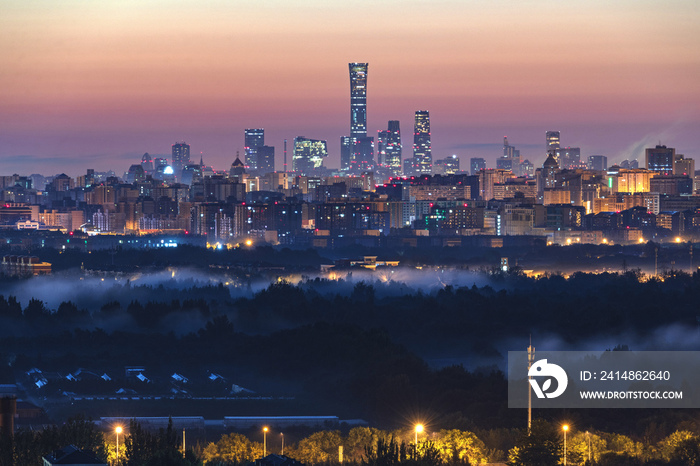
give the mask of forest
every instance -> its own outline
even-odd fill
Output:
[[[4,278],[0,283],[0,383],[18,383],[27,397],[45,409],[47,422],[65,426],[69,418],[111,416],[110,404],[69,402],[77,396],[111,396],[121,388],[143,396],[154,396],[177,389],[178,394],[164,410],[173,415],[203,415],[194,398],[223,396],[236,400],[232,383],[271,401],[246,404],[247,415],[272,414],[278,405],[285,415],[334,414],[343,419],[364,419],[371,428],[397,433],[419,419],[429,425],[439,452],[438,432],[455,430],[472,433],[484,442],[487,460],[532,464],[511,454],[526,423],[525,411],[507,408],[507,385],[503,372],[507,350],[524,350],[531,336],[538,350],[698,350],[698,304],[700,297],[700,275],[671,270],[652,278],[635,269],[622,273],[576,273],[567,277],[554,273],[530,279],[516,267],[509,272],[491,270],[469,285],[423,288],[419,280],[399,281],[378,272],[374,280],[351,272],[342,278],[303,278],[294,283],[280,280],[256,289],[235,288],[214,279],[181,281],[168,277],[152,282],[102,279],[85,276],[52,278],[62,285],[50,293],[76,297],[50,305],[38,298],[17,298],[16,290],[39,290],[45,282]],[[698,410],[537,410],[535,417],[551,426],[567,421],[581,432],[623,436],[639,447],[601,450],[600,455],[628,455],[625,465],[675,461],[673,454],[659,446],[678,431],[685,441],[699,435]],[[419,459],[401,455],[401,441],[410,450],[410,439],[397,435],[381,437],[382,460],[367,454],[348,461],[388,464]],[[220,438],[200,437],[193,457],[211,464],[237,464],[244,461],[213,453]],[[151,383],[146,385],[125,376],[125,366],[142,366]],[[170,380],[174,372],[192,380],[187,387]],[[76,376],[81,373],[109,374],[109,380]],[[298,453],[305,463],[330,463],[331,459],[310,459]],[[209,375],[218,374],[226,383],[207,383]],[[697,443],[683,442],[688,456]],[[440,462],[455,460],[443,450]],[[35,439],[30,443],[47,446],[52,442]],[[303,437],[289,444],[290,455]],[[422,461],[434,461],[432,449]],[[36,388],[39,378],[48,383]]]

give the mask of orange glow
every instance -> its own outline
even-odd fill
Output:
[[[693,148],[700,104],[696,34],[700,11],[691,0],[677,0],[670,9],[664,2],[541,2],[448,2],[448,6],[425,9],[420,2],[332,2],[308,1],[166,2],[151,0],[112,2],[5,0],[0,18],[0,41],[3,45],[3,72],[0,76],[0,132],[7,155],[36,154],[65,169],[53,156],[76,157],[101,153],[111,147],[120,154],[166,151],[177,137],[185,137],[209,164],[229,168],[235,147],[243,147],[243,129],[253,124],[267,127],[266,140],[280,148],[282,139],[302,135],[329,140],[329,166],[339,165],[339,137],[349,131],[348,61],[368,61],[368,131],[383,128],[389,119],[400,119],[403,134],[411,133],[413,113],[418,108],[430,109],[434,129],[433,152],[455,153],[454,146],[498,140],[506,131],[518,143],[543,145],[543,131],[555,121],[564,128],[566,140],[601,153],[624,152],[648,132],[652,142],[677,120],[683,122],[673,130]],[[93,168],[122,170],[108,154]],[[542,149],[528,148],[527,158],[540,165],[544,157]],[[610,127],[623,121],[624,132]],[[5,164],[5,173],[15,169]]]

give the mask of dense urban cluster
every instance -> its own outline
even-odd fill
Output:
[[[266,145],[264,128],[246,129],[243,161],[238,154],[228,170],[219,170],[191,159],[190,146],[184,142],[173,143],[171,160],[146,154],[123,173],[88,171],[75,179],[65,174],[47,177],[37,174],[0,176],[3,204],[0,208],[0,223],[7,228],[39,230],[83,231],[91,235],[118,234],[177,233],[205,236],[210,244],[234,246],[243,238],[258,238],[268,243],[321,247],[350,242],[379,246],[390,237],[399,245],[453,245],[473,242],[468,236],[486,237],[479,244],[500,246],[501,236],[528,235],[547,237],[548,243],[616,243],[673,240],[696,235],[700,226],[700,201],[693,159],[677,154],[674,148],[659,145],[646,149],[642,166],[636,159],[608,167],[607,157],[595,154],[582,159],[580,148],[563,146],[560,131],[546,131],[542,153],[548,158],[538,169],[505,139],[495,168],[488,168],[483,158],[472,158],[467,172],[456,155],[433,160],[429,111],[419,110],[415,115],[411,157],[405,157],[399,121],[389,121],[387,130],[378,131],[375,161],[375,139],[367,136],[367,63],[350,63],[351,111],[350,136],[341,137],[339,170],[323,166],[328,153],[328,141],[296,136],[291,147],[291,163],[287,164],[287,143],[285,139],[282,169],[275,165],[275,147]]]

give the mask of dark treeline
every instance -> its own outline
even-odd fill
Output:
[[[179,289],[175,286],[115,285],[95,293],[102,301],[98,307],[81,309],[71,302],[63,302],[55,309],[48,309],[41,301],[33,299],[23,308],[13,296],[0,297],[0,317],[11,325],[23,322],[31,323],[31,333],[60,329],[105,327],[105,319],[129,318],[129,331],[160,331],[162,321],[182,313],[196,312],[202,319],[200,328],[214,315],[224,315],[236,326],[236,330],[245,333],[265,333],[319,322],[353,324],[365,328],[384,328],[392,338],[418,352],[453,353],[475,352],[493,353],[503,338],[554,335],[569,343],[580,343],[594,337],[634,332],[643,337],[663,326],[674,325],[697,328],[697,304],[700,299],[700,275],[671,271],[657,278],[646,278],[634,270],[622,274],[612,273],[595,274],[577,273],[567,279],[555,273],[535,280],[516,273],[492,273],[489,277],[490,286],[455,287],[448,285],[434,293],[426,293],[401,283],[389,281],[359,282],[320,279],[306,280],[296,285],[285,282],[276,283],[248,298],[232,298],[229,289],[222,285],[196,285]]]
[[[187,300],[172,299],[174,291],[157,287],[150,289],[152,297],[149,301],[130,300],[126,305],[111,300],[96,310],[81,309],[70,303],[63,303],[56,309],[47,309],[41,301],[32,300],[23,308],[13,297],[0,298],[0,315],[4,328],[20,329],[0,340],[0,356],[5,377],[19,377],[34,366],[46,371],[75,371],[77,367],[123,375],[124,365],[144,365],[150,373],[168,375],[176,370],[192,377],[207,370],[235,376],[236,381],[260,393],[291,394],[323,411],[351,417],[362,417],[380,426],[392,426],[417,413],[430,418],[440,427],[470,429],[520,426],[522,420],[515,410],[508,410],[504,375],[490,367],[469,371],[459,365],[433,370],[424,358],[482,355],[499,358],[504,350],[505,340],[552,334],[573,345],[606,332],[612,335],[634,332],[643,337],[666,325],[695,330],[700,277],[670,272],[660,279],[643,280],[634,270],[623,274],[577,274],[568,279],[555,275],[535,280],[516,274],[493,274],[491,281],[503,287],[498,291],[493,287],[446,287],[433,294],[425,294],[396,283],[352,283],[315,279],[295,285],[283,282],[274,284],[250,298],[226,299],[220,286],[204,287],[213,297]],[[621,417],[593,410],[565,413],[548,410],[547,416],[574,416],[582,426],[661,437],[694,414],[630,410]],[[123,380],[95,383],[90,389],[106,393],[126,386]],[[179,332],[165,331],[174,322],[181,324]],[[113,322],[113,329],[99,325]],[[157,393],[157,381],[149,389]]]

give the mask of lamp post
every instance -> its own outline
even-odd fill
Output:
[[[280,433],[281,439],[281,454],[283,457],[284,453],[284,434],[282,433]]]
[[[588,443],[588,458],[589,466],[591,463],[591,444],[590,433],[591,432],[587,431],[586,432]]]
[[[567,462],[567,432],[569,428],[569,426],[565,424],[564,426],[563,424],[564,438],[564,466],[566,466]]]
[[[421,424],[416,424],[414,430],[415,435],[414,448],[414,457],[417,461],[418,455],[418,449],[417,451],[418,445],[418,434],[423,432],[425,427]]]
[[[118,425],[115,429],[116,439],[116,463],[118,466],[119,462],[119,436],[123,431],[122,427]]]
[[[266,435],[269,429],[266,425],[264,428],[263,426],[264,442],[264,453],[263,457],[266,457]]]
[[[424,430],[424,426],[421,424],[417,424],[415,427],[414,432],[415,430],[415,444],[417,448],[418,440],[418,434],[423,432]]]

